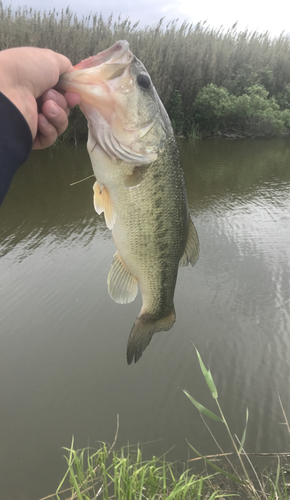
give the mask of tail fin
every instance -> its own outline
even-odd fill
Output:
[[[172,328],[176,318],[174,308],[173,309],[170,314],[157,320],[154,320],[149,313],[145,312],[138,317],[135,322],[132,329],[128,340],[127,349],[127,361],[129,365],[134,361],[135,363],[139,360],[143,353],[146,348],[150,342],[154,333],[161,331],[166,331]]]

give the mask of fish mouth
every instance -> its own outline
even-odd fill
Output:
[[[131,63],[134,57],[129,47],[129,43],[125,40],[120,40],[111,47],[94,56],[92,56],[82,61],[74,66],[74,71],[61,75],[57,87],[63,90],[79,92],[83,98],[87,97],[89,91],[102,94],[101,90],[105,91],[102,84],[105,81],[109,81],[121,76]],[[97,87],[100,87],[98,93],[97,91]]]
[[[78,70],[92,68],[109,62],[113,64],[119,63],[126,63],[130,62],[133,56],[129,48],[129,43],[125,40],[121,40],[116,42],[113,46],[101,52],[82,61],[73,67],[76,72]]]
[[[136,60],[129,47],[129,43],[125,40],[120,40],[111,47],[96,55],[88,58],[74,66],[74,71],[62,75],[58,84],[58,88],[79,93],[81,97],[80,106],[88,121],[90,133],[93,140],[93,149],[99,145],[111,159],[117,159],[132,164],[142,164],[154,161],[157,157],[154,151],[148,151],[139,143],[152,128],[155,122],[145,120],[143,123],[131,123],[131,109],[122,106],[127,95],[135,92],[135,84],[134,79],[130,73],[131,63]]]

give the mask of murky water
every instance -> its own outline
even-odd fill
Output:
[[[201,255],[195,268],[180,268],[175,297],[177,322],[170,332],[156,334],[139,362],[128,367],[126,361],[126,345],[130,330],[141,306],[140,296],[130,305],[117,305],[108,297],[106,281],[114,251],[114,244],[102,218],[95,214],[92,202],[93,178],[74,186],[70,184],[92,173],[85,146],[55,149],[49,152],[35,152],[17,175],[0,212],[1,235],[0,258],[0,500],[35,500],[54,491],[65,470],[62,447],[69,446],[73,434],[77,447],[96,446],[98,440],[113,442],[116,426],[116,414],[120,415],[120,428],[116,449],[127,443],[151,442],[144,446],[144,458],[169,451],[167,458],[185,460],[191,455],[186,438],[202,453],[215,453],[217,449],[198,413],[180,390],[185,387],[205,406],[215,411],[214,403],[203,379],[192,343],[198,348],[206,364],[210,366],[219,390],[219,399],[233,432],[242,435],[247,407],[250,413],[246,446],[249,452],[279,452],[289,450],[289,443],[278,398],[280,393],[286,413],[290,414],[290,139],[252,141],[200,141],[193,144],[180,142],[188,189],[189,205],[200,237]],[[214,421],[210,426],[225,452],[232,449],[222,426]]]

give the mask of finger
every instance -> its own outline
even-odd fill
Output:
[[[59,74],[60,75],[67,72],[71,72],[73,71],[73,67],[71,61],[65,56],[61,54],[53,52],[51,56],[55,59],[56,57],[58,66]],[[45,50],[49,50],[49,52],[52,52],[49,48]]]
[[[66,110],[67,114],[69,113],[70,109],[74,107],[81,102],[81,95],[75,92],[64,92],[63,94],[58,91],[54,89],[50,89],[43,94],[41,98],[41,102],[43,103],[49,100],[53,100],[54,101],[61,107]]]
[[[70,108],[72,108],[79,104],[81,100],[81,95],[75,92],[65,92],[64,95],[68,104]]]
[[[57,131],[55,127],[41,112],[38,116],[38,132],[34,140],[33,149],[44,149],[52,145],[56,140],[58,135]]]
[[[47,91],[42,95],[41,100],[43,104],[48,101],[53,101],[59,106],[66,111],[67,115],[69,114],[70,109],[68,105],[67,98],[66,100],[65,96],[53,89],[51,89]]]
[[[47,119],[56,129],[58,135],[62,134],[68,126],[68,118],[69,108],[64,109],[61,107],[54,101],[49,100],[44,102],[42,108],[42,113]]]

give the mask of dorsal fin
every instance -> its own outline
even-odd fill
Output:
[[[190,217],[189,216],[188,230],[188,234],[185,249],[182,258],[180,259],[179,266],[188,266],[190,262],[193,267],[198,260],[199,254],[199,241],[197,232],[195,227]]]

